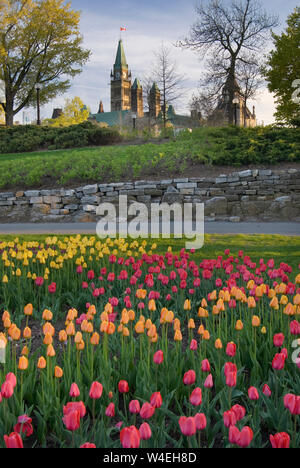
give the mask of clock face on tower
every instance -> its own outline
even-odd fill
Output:
[[[124,71],[122,75],[125,80],[126,77],[126,72]]]
[[[120,74],[118,71],[116,74],[116,79],[120,79]]]

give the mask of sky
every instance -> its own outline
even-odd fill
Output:
[[[133,77],[142,80],[143,76],[150,70],[154,59],[154,52],[158,50],[162,43],[171,49],[171,56],[176,61],[179,72],[185,76],[185,99],[175,109],[177,113],[189,114],[188,102],[193,93],[197,91],[201,75],[204,71],[204,64],[201,56],[190,50],[182,50],[174,45],[179,40],[188,36],[191,25],[195,22],[196,18],[195,10],[196,0],[84,0],[71,0],[72,9],[81,10],[81,20],[80,27],[84,40],[84,47],[90,49],[92,53],[88,63],[84,66],[81,74],[72,79],[72,86],[66,94],[56,98],[41,109],[41,118],[51,118],[53,108],[63,108],[66,98],[80,97],[93,113],[97,112],[100,100],[104,103],[104,111],[110,111],[110,73],[115,59],[121,26],[126,27],[126,31],[122,35],[127,61]],[[274,121],[273,114],[275,109],[273,96],[264,88],[255,102],[249,102],[249,107],[255,104],[258,123],[270,124]],[[263,7],[270,13],[279,15],[280,24],[274,31],[278,33],[285,28],[287,16],[291,13],[297,4],[295,0],[262,0]],[[16,118],[20,121],[31,120],[35,118],[35,109],[28,109],[18,114]],[[272,47],[272,41],[265,44],[263,53],[267,53]],[[227,4],[231,0],[224,0]]]

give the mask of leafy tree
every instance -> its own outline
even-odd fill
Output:
[[[40,92],[40,103],[44,104],[59,94],[66,92],[70,86],[69,77],[73,77],[81,72],[81,68],[88,59],[91,52],[82,47],[83,39],[79,31],[80,13],[71,9],[70,3],[65,4],[64,0],[0,0],[0,77],[5,83],[6,103],[4,107],[7,125],[13,125],[13,116],[26,106],[34,105],[36,100],[35,84],[39,82],[42,86]]]
[[[66,99],[65,106],[62,113],[58,118],[51,120],[50,125],[57,127],[64,127],[79,124],[87,120],[89,116],[90,112],[88,108],[83,104],[82,100],[78,97],[74,97],[73,99]]]
[[[289,124],[296,124],[300,126],[300,28],[300,7],[296,7],[293,13],[288,17],[286,30],[280,35],[273,34],[272,36],[274,41],[275,49],[271,51],[268,57],[267,65],[264,70],[265,77],[268,83],[268,89],[275,94],[276,108],[275,116],[277,121],[283,121]]]

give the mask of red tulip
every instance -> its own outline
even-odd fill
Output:
[[[145,422],[140,426],[139,430],[140,436],[142,440],[147,440],[151,438],[152,434],[151,429],[148,423]]]
[[[154,393],[153,393],[150,399],[150,401],[151,405],[155,408],[160,408],[162,405],[162,399],[161,394],[160,392],[156,392]]]
[[[105,414],[108,417],[114,417],[115,415],[115,406],[113,402],[111,402],[106,409]]]
[[[240,433],[239,429],[235,426],[230,426],[229,429],[229,442],[232,444],[238,444],[239,439],[240,435]]]
[[[138,414],[140,411],[140,404],[138,400],[131,400],[129,404],[129,411],[133,414]]]
[[[190,345],[190,350],[195,351],[197,350],[198,346],[197,341],[194,339],[192,339]]]
[[[290,393],[291,394],[286,394],[284,397],[284,406],[289,410],[292,415],[299,415],[300,413],[300,397]]]
[[[225,427],[230,428],[228,427],[233,426],[236,424],[237,420],[235,412],[231,410],[230,410],[223,412],[223,420]]]
[[[120,440],[123,447],[124,448],[138,448],[140,444],[140,438],[141,440],[140,434],[138,430],[135,426],[130,426],[122,429],[120,433]]]
[[[296,335],[300,334],[300,324],[297,320],[293,320],[290,324],[290,332],[292,335]]]
[[[23,448],[23,442],[21,437],[19,433],[15,432],[12,432],[9,436],[5,435],[4,436],[4,441],[7,448],[14,448],[12,449],[19,448]]]
[[[140,415],[142,419],[148,419],[152,417],[155,411],[155,409],[150,403],[146,402],[147,403],[144,403],[140,411]]]
[[[229,387],[234,387],[236,386],[237,378],[237,372],[231,371],[233,372],[227,372],[225,378],[226,376],[226,385]]]
[[[164,358],[163,351],[159,350],[154,354],[153,358],[153,362],[156,364],[160,364],[162,363]]]
[[[72,385],[71,385],[69,394],[71,398],[76,398],[80,396],[80,391],[77,384],[76,383],[72,383]]]
[[[14,389],[12,383],[8,380],[6,380],[2,385],[1,389],[1,393],[2,397],[7,399],[11,398],[14,392]]]
[[[196,428],[197,430],[201,430],[205,429],[207,424],[206,417],[203,413],[197,413],[194,417]]]
[[[209,374],[206,379],[204,383],[204,387],[207,388],[212,388],[214,384],[213,381],[213,379],[212,374]]]
[[[66,406],[63,407],[63,414],[66,415],[70,412],[77,410],[79,411],[81,419],[82,418],[84,417],[86,413],[86,409],[84,404],[81,400],[80,402],[68,402]]]
[[[101,383],[94,381],[91,386],[89,394],[89,397],[92,399],[97,399],[101,398],[103,390],[103,387]]]
[[[211,369],[210,364],[208,360],[209,359],[204,359],[201,364],[201,371],[206,372],[210,372]]]
[[[195,419],[192,417],[188,417],[182,416],[181,418],[180,416],[179,423],[180,429],[183,435],[188,436],[193,436],[196,432],[196,428]]]
[[[276,370],[280,370],[284,369],[285,361],[285,355],[282,353],[276,353],[274,357],[272,363],[272,368]]]
[[[79,447],[82,448],[91,448],[89,449],[93,448],[96,448],[96,445],[92,443],[87,442],[87,443],[84,444]]]
[[[276,333],[273,337],[273,342],[274,346],[278,347],[282,347],[285,337],[284,336],[282,333],[281,333],[277,334]]]
[[[196,375],[194,370],[188,370],[184,375],[183,379],[183,383],[186,385],[192,385],[194,384],[196,379]]]
[[[256,388],[252,386],[248,390],[248,395],[251,400],[258,400],[259,398],[259,394]]]
[[[231,362],[226,362],[224,368],[224,375],[226,376],[229,372],[233,372],[237,373],[237,368],[236,364],[235,364]]]
[[[226,350],[226,354],[231,357],[234,357],[236,353],[236,344],[232,342],[231,342],[227,344]]]
[[[124,380],[120,380],[118,385],[118,389],[120,393],[128,393],[129,391],[129,387],[128,382]]]
[[[242,406],[237,404],[230,409],[235,413],[236,417],[236,420],[239,421],[243,419],[246,413],[246,409]]]
[[[237,445],[240,447],[244,448],[249,446],[253,439],[253,432],[251,428],[247,426],[244,426],[240,433]]]
[[[290,444],[290,437],[286,432],[282,432],[272,435],[270,435],[270,441],[273,449],[274,448],[289,448]]]
[[[14,373],[11,372],[6,375],[6,379],[5,380],[10,382],[12,384],[13,388],[15,388],[17,384],[17,379]]]
[[[78,410],[71,410],[73,411],[69,411],[62,419],[66,427],[69,431],[76,431],[80,426],[80,411]]]
[[[263,387],[263,392],[265,396],[270,397],[272,393],[270,388],[266,383]]]
[[[21,431],[28,437],[32,435],[33,434],[32,419],[26,415],[21,415],[23,416],[19,416],[18,419],[17,423],[14,427],[14,432],[20,433]]]
[[[201,405],[202,401],[202,392],[201,388],[197,387],[192,392],[190,396],[190,403],[195,406]]]

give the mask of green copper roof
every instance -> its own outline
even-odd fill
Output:
[[[99,123],[102,122],[106,123],[110,126],[116,126],[121,125],[121,127],[124,123],[124,120],[129,113],[130,115],[130,111],[114,111],[110,112],[107,112],[94,114],[90,114],[90,119],[95,120]]]
[[[141,89],[142,87],[140,81],[136,78],[132,86],[132,89]]]
[[[124,68],[128,67],[125,55],[125,53],[122,40],[119,40],[118,48],[116,57],[115,66],[117,68]]]

